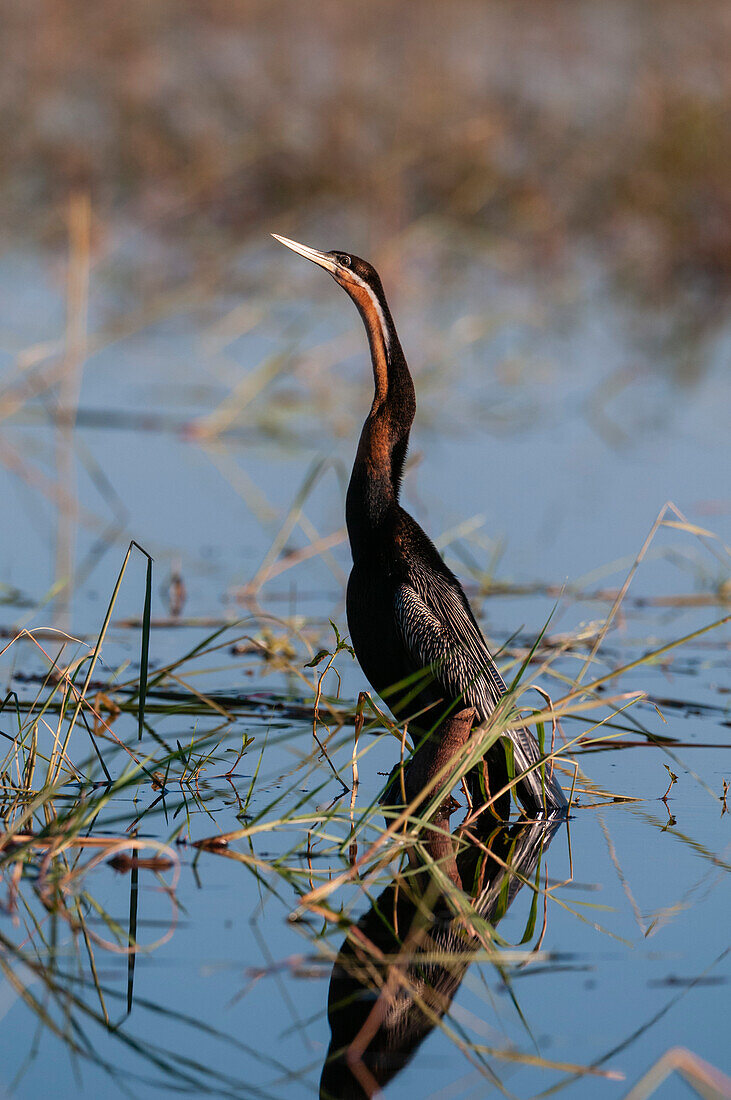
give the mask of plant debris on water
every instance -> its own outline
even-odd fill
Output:
[[[541,1067],[565,1084],[588,1073],[614,1079],[622,1076],[610,1048],[583,1065],[537,1053],[533,1044],[479,1042],[449,1006],[469,964],[491,968],[522,1014],[513,983],[522,974],[586,969],[549,946],[552,916],[557,910],[617,943],[601,907],[575,896],[573,859],[559,879],[542,878],[542,860],[557,829],[570,842],[586,811],[622,805],[661,829],[678,828],[670,806],[681,768],[688,782],[699,785],[723,815],[727,786],[714,791],[683,757],[695,744],[672,731],[656,734],[651,712],[662,719],[661,706],[638,686],[638,676],[684,654],[730,620],[725,614],[681,636],[608,660],[601,647],[651,539],[646,540],[603,620],[587,635],[553,636],[549,624],[529,650],[510,640],[500,652],[501,663],[516,676],[508,701],[481,739],[471,739],[402,807],[381,805],[387,767],[410,749],[408,737],[366,693],[357,702],[343,693],[341,676],[354,655],[336,623],[306,628],[256,612],[211,630],[174,660],[156,667],[151,601],[154,572],[147,567],[141,599],[140,674],[107,667],[103,650],[132,554],[150,555],[131,542],[94,644],[58,630],[21,630],[1,651],[19,664],[33,655],[38,671],[8,692],[0,708],[6,749],[0,767],[4,832],[0,838],[5,893],[1,966],[6,980],[40,1023],[77,1055],[116,1077],[151,1082],[161,1070],[167,1085],[247,1096],[243,1080],[142,1037],[132,1028],[137,964],[174,940],[186,918],[185,879],[206,877],[201,860],[233,860],[255,885],[256,911],[278,910],[304,940],[304,951],[253,970],[233,998],[237,1004],[279,973],[324,977],[328,968],[386,996],[408,997],[418,1040],[437,1027],[478,1072],[498,1084],[509,1066]],[[516,721],[532,724],[570,797],[570,824],[498,826],[487,807],[464,800],[459,783],[495,736]],[[322,1077],[338,1094],[352,1070],[366,1095],[408,1063],[412,1053],[380,1020],[380,1040],[391,1052],[387,1069],[369,1057],[370,1016],[346,1014],[349,1040],[339,1046],[331,997],[332,1038]],[[623,749],[630,754],[648,746],[659,756],[656,787],[641,794],[623,784],[608,790],[592,773],[593,752]],[[240,683],[247,664],[274,665],[290,689],[250,692],[206,688],[212,661],[224,669],[228,683]],[[272,1070],[278,1061],[251,1050],[226,1028],[221,1033],[153,997],[144,1011],[240,1047]],[[520,887],[532,895],[526,927],[513,948],[494,927]],[[442,972],[451,992],[427,1009],[422,988],[424,966],[433,980]],[[662,511],[650,534],[669,524],[695,538],[702,537],[671,508]],[[483,868],[473,886],[444,859],[476,858]],[[462,822],[452,834],[444,800],[452,790],[462,800]],[[103,867],[129,878],[127,914]],[[126,960],[126,982],[106,977],[109,954]],[[601,823],[610,857],[627,889],[608,820]],[[672,914],[644,917],[631,902],[645,935]],[[709,866],[728,871],[728,857],[705,850]],[[417,924],[444,906],[446,916],[417,934]],[[92,1036],[95,1024],[114,1036],[111,1051]],[[685,990],[721,977],[703,974],[679,985]],[[678,830],[680,842],[703,854],[700,842]],[[536,680],[541,686],[538,705],[528,702]],[[362,914],[364,901],[387,922]],[[130,1049],[136,1054],[134,1074],[125,1059]],[[342,953],[356,951],[356,971]],[[398,901],[398,920],[384,912]]]

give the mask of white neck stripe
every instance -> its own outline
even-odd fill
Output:
[[[385,346],[387,351],[390,351],[391,345],[390,335],[382,305],[372,288],[358,275],[351,270],[348,275],[366,291],[379,318]]]

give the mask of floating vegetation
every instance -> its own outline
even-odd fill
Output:
[[[426,744],[408,763],[409,739],[365,693],[355,703],[342,694],[342,676],[353,655],[334,622],[321,637],[259,613],[212,629],[174,661],[156,666],[152,606],[153,571],[147,567],[139,623],[140,675],[105,669],[104,652],[132,555],[150,556],[131,543],[94,644],[55,630],[20,630],[2,651],[40,654],[47,668],[18,678],[0,710],[6,752],[0,763],[0,861],[5,884],[2,973],[33,1015],[76,1056],[118,1079],[151,1081],[229,1095],[248,1095],[242,1079],[142,1039],[124,1022],[137,1002],[154,1015],[233,1046],[272,1069],[277,1062],[162,1004],[140,1000],[135,988],[139,957],[152,957],[177,937],[187,907],[180,875],[207,876],[201,861],[225,858],[249,875],[262,904],[270,897],[310,946],[289,972],[333,970],[329,1002],[330,1048],[323,1062],[322,1095],[369,1094],[406,1068],[429,1033],[436,1028],[487,1081],[504,1089],[506,1067],[520,1065],[558,1076],[564,1084],[590,1074],[621,1079],[610,1052],[581,1065],[471,1036],[451,1004],[470,966],[494,972],[523,1018],[513,981],[525,972],[561,973],[565,962],[548,947],[554,911],[612,937],[617,935],[572,895],[573,871],[551,883],[542,873],[550,840],[564,848],[587,812],[604,807],[663,803],[676,830],[678,770],[704,789],[724,815],[726,786],[714,792],[678,755],[697,746],[670,733],[656,735],[639,713],[650,697],[625,682],[724,626],[728,615],[607,668],[602,646],[645,553],[666,519],[663,510],[600,626],[559,640],[545,630],[528,652],[510,642],[500,656],[516,682],[488,728],[470,737],[471,712],[455,716],[436,756]],[[497,824],[492,813],[503,792],[486,799],[473,769],[495,737],[516,721],[533,725],[570,797],[570,822]],[[644,796],[602,788],[581,756],[624,747],[626,752],[650,745],[669,782]],[[297,691],[227,692],[206,687],[210,659],[225,661],[228,682],[241,677],[241,663],[274,664]],[[524,930],[513,948],[495,928],[521,889],[531,896]],[[126,981],[116,988],[103,978],[109,953],[126,959]],[[402,760],[390,779],[377,777],[371,762],[374,753],[385,761]],[[234,999],[234,1004],[279,970],[274,959]],[[529,706],[528,675],[555,687]],[[89,1028],[105,1027],[113,1041],[103,1055]],[[680,984],[683,992],[720,980],[714,972]],[[611,858],[625,880],[608,825],[602,824]],[[128,916],[119,916],[120,888],[128,880]],[[671,520],[693,538],[707,538],[680,520]],[[728,861],[706,850],[711,865],[728,869]],[[450,824],[462,797],[461,825]],[[105,878],[105,867],[120,875],[117,885]],[[135,1051],[135,1072],[127,1070],[129,1050]],[[681,843],[703,849],[688,835]]]

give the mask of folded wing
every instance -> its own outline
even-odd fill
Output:
[[[447,702],[454,700],[476,708],[480,721],[488,719],[507,692],[506,686],[490,654],[484,638],[461,589],[446,576],[431,571],[424,578],[417,573],[396,589],[395,612],[401,638],[407,650],[415,673],[428,668],[433,681],[438,684]],[[538,744],[527,728],[508,732],[513,748],[516,773],[525,771],[542,759]],[[541,769],[534,769],[518,783],[518,792],[526,808],[536,813],[543,809],[544,797]],[[546,767],[545,803],[548,810],[566,807],[566,799],[556,779],[550,775],[550,765]]]

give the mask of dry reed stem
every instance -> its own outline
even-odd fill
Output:
[[[721,1071],[692,1052],[682,1047],[673,1047],[665,1052],[658,1060],[626,1095],[624,1100],[646,1100],[663,1082],[672,1072],[678,1072],[687,1084],[707,1100],[731,1100],[731,1079]]]
[[[637,555],[618,593],[585,661],[576,678],[575,684],[578,686],[601,645],[624,599],[636,572],[644,558],[659,528],[664,525],[688,531],[701,539],[714,556],[718,556],[715,547],[708,545],[708,540],[713,537],[710,533],[691,524],[672,502],[668,501],[663,505]],[[675,514],[680,522],[666,521],[665,517],[669,511]],[[722,564],[729,564],[722,559]]]

